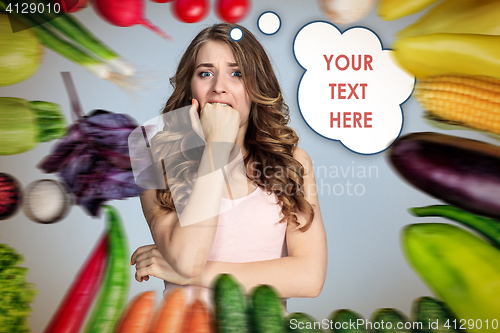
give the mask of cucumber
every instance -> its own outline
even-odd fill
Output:
[[[448,328],[443,326],[447,323],[452,323],[456,318],[448,308],[445,303],[430,297],[420,297],[414,301],[412,311],[414,321],[422,324],[421,328],[417,331],[424,333],[454,333],[463,332],[458,326],[456,330],[451,324]]]
[[[285,331],[292,333],[321,333],[325,332],[321,329],[321,323],[314,318],[304,313],[300,312],[296,312],[288,315],[285,319]]]
[[[389,333],[396,332],[407,333],[411,333],[411,324],[405,315],[395,309],[389,308],[383,308],[375,311],[372,315],[372,319],[370,320],[373,324],[373,328],[376,333]]]
[[[245,297],[242,288],[233,276],[226,274],[220,274],[216,281],[213,294],[215,309],[215,324],[218,333],[243,333],[248,332],[248,326],[247,311],[245,301]]]
[[[252,295],[252,324],[255,333],[284,333],[283,321],[283,307],[277,292],[271,286],[265,285],[260,285],[253,290]]]
[[[335,333],[364,333],[369,331],[366,328],[366,320],[359,314],[351,310],[346,309],[342,309],[333,312],[329,317],[331,331]]]

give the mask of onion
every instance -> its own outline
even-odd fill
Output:
[[[373,6],[376,0],[318,0],[320,8],[329,19],[334,23],[343,25],[348,24],[354,23],[362,19],[369,13]]]
[[[26,188],[23,209],[27,217],[36,222],[41,223],[52,223],[57,222],[64,218],[67,214],[71,205],[71,201],[67,187],[60,182],[48,179],[43,179],[32,183]]]

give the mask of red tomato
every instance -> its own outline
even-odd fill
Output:
[[[173,13],[176,18],[181,21],[186,23],[190,23],[199,22],[207,16],[209,9],[209,4],[208,0],[175,0],[171,7]]]
[[[91,0],[54,0],[53,3],[58,3],[61,7],[61,12],[69,13],[73,13],[78,11],[88,6],[90,1]]]
[[[150,0],[150,1],[158,3],[165,3],[173,1],[174,0]]]
[[[240,21],[249,13],[251,5],[251,0],[218,0],[216,7],[216,12],[218,17],[224,21],[230,23],[235,23]]]

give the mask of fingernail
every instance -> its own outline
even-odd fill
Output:
[[[133,265],[132,261],[130,261],[130,265]]]
[[[194,104],[194,99],[192,99],[192,104]]]

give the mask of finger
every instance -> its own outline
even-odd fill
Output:
[[[164,259],[160,253],[156,248],[155,248],[148,251],[142,253],[136,256],[135,259],[134,263],[137,264],[142,261],[145,261],[151,258],[156,258],[159,260],[164,260]]]
[[[149,257],[142,259],[137,261],[135,265],[136,270],[140,270],[142,268],[147,267],[151,265],[157,263]]]
[[[132,255],[131,258],[131,265],[135,264],[138,256],[146,252],[156,248],[156,246],[155,244],[151,244],[151,245],[142,246],[136,249]]]
[[[137,260],[137,257],[146,252],[147,252],[156,247],[155,243],[151,245],[141,246],[135,250],[131,257],[131,265],[135,264]]]
[[[139,271],[137,271],[135,275],[135,277],[136,281],[141,282],[143,282],[145,280],[146,276],[150,277],[148,275],[144,275],[144,273],[139,273]]]
[[[170,267],[170,265],[161,257],[152,256],[150,257],[145,258],[142,260],[138,260],[135,266],[137,271],[138,270],[145,267],[153,266],[157,267],[161,269],[163,267]]]
[[[205,137],[204,136],[203,131],[200,120],[200,114],[198,110],[199,104],[197,100],[193,98],[193,102],[191,107],[189,111],[190,120],[192,125],[193,131],[205,141]]]
[[[154,276],[161,279],[161,278],[158,273],[158,270],[153,266],[147,266],[136,271],[135,275],[135,279],[139,282],[146,281],[148,281],[150,276]]]
[[[135,279],[139,282],[141,282],[145,280],[147,281],[149,279],[149,275],[152,275],[152,270],[150,266],[147,266],[136,271],[135,275]]]

